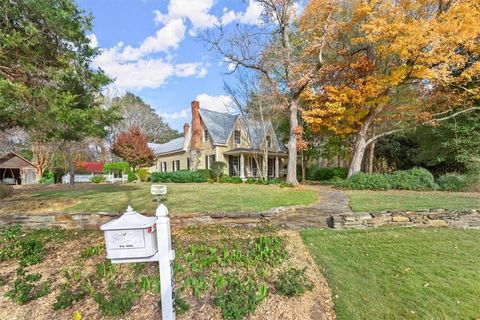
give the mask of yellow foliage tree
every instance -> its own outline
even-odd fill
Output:
[[[476,0],[449,1],[443,0],[351,0],[347,1],[311,0],[301,17],[301,28],[310,43],[309,54],[313,57],[320,53],[316,50],[322,42],[328,42],[322,54],[326,57],[321,74],[313,85],[303,92],[302,97],[305,107],[301,115],[314,131],[326,129],[335,133],[356,135],[349,176],[361,171],[361,164],[367,146],[381,137],[419,124],[432,123],[450,118],[461,113],[479,109],[480,93],[480,2]],[[329,18],[334,29],[325,36],[323,25],[325,7],[332,12]]]

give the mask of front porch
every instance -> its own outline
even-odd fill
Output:
[[[228,170],[229,176],[237,176],[243,179],[248,178],[258,178],[262,177],[262,172],[263,160],[265,155],[261,151],[243,150],[232,150],[224,154],[228,159]],[[284,161],[288,156],[286,153],[274,152],[268,152],[267,157],[267,171],[266,175],[270,178],[278,178],[284,175],[282,169]]]

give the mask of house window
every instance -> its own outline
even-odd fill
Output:
[[[167,162],[161,162],[160,165],[160,171],[162,172],[166,172],[167,170]]]
[[[190,170],[191,168],[191,167],[190,160],[191,162],[190,158],[187,158],[187,170]]]
[[[267,148],[271,148],[272,146],[271,140],[271,136],[266,136],[267,146]]]
[[[178,171],[180,168],[180,160],[173,160],[172,163],[172,167],[173,171]]]
[[[216,161],[215,155],[209,155],[205,156],[205,167],[206,169],[210,169],[212,164]]]
[[[241,134],[240,130],[235,130],[234,133],[234,143],[236,144],[240,144],[241,142]]]
[[[205,129],[203,133],[203,141],[206,142],[208,141],[208,130]]]

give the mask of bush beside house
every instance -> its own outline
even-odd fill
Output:
[[[454,173],[450,173],[439,177],[436,182],[433,175],[427,170],[423,168],[413,168],[408,170],[401,170],[395,171],[391,174],[382,174],[380,173],[368,174],[361,172],[356,174],[348,179],[335,182],[336,186],[341,188],[359,190],[391,190],[389,189],[400,190],[429,191],[435,190],[448,191],[478,191],[479,181],[480,179],[478,174],[469,174],[463,175]]]

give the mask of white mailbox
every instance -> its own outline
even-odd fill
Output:
[[[118,219],[113,220],[100,226],[100,229],[104,231],[105,242],[106,244],[107,258],[112,260],[112,262],[126,262],[133,259],[139,259],[153,257],[158,251],[156,231],[156,217],[147,217],[136,212],[129,206],[124,214]]]

